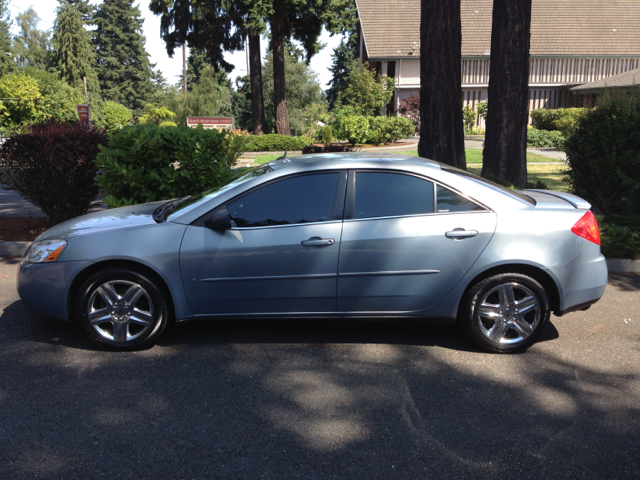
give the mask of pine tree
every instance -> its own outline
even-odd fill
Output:
[[[0,76],[9,72],[13,63],[13,56],[12,39],[10,31],[12,22],[8,8],[8,0],[0,0]]]
[[[78,7],[61,2],[57,10],[57,14],[52,41],[54,49],[54,66],[63,81],[74,87],[83,88],[83,77],[87,79],[87,90],[93,92],[99,92],[99,83],[93,67],[95,63],[95,55],[91,46],[91,35],[84,27],[83,15]]]
[[[93,23],[94,16],[97,8],[95,5],[91,5],[88,0],[57,0],[61,7],[75,7],[81,14],[85,25],[89,25]]]
[[[344,91],[348,85],[348,81],[351,70],[357,65],[357,60],[359,57],[359,44],[357,32],[353,30],[346,39],[344,37],[340,44],[334,49],[333,58],[333,64],[329,69],[333,75],[331,81],[327,84],[329,87],[326,92],[330,110],[334,107],[340,93]]]
[[[154,65],[150,64],[145,47],[145,38],[142,33],[142,20],[140,10],[132,5],[134,0],[105,0],[98,8],[94,20],[97,28],[93,42],[97,56],[97,72],[103,97],[110,100],[118,101],[140,116],[147,101],[154,92],[155,88],[152,81]]]
[[[16,22],[21,31],[14,38],[14,51],[17,64],[20,68],[32,67],[41,68],[46,68],[48,61],[49,42],[50,32],[46,31],[42,31],[38,29],[38,24],[40,20],[35,10],[31,7],[16,17]]]

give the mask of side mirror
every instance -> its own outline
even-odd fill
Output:
[[[231,217],[225,207],[214,211],[205,219],[204,224],[207,227],[214,230],[225,230],[231,228]]]

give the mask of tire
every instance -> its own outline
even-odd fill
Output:
[[[505,273],[486,278],[473,286],[464,297],[460,311],[459,322],[470,338],[483,349],[498,353],[513,353],[525,350],[536,342],[543,334],[549,322],[550,314],[549,300],[547,293],[540,283],[528,276],[516,273]]]
[[[168,325],[169,313],[168,306],[164,296],[164,288],[144,273],[134,268],[107,268],[90,276],[81,287],[76,303],[76,318],[92,340],[101,346],[116,350],[134,350],[152,346]]]

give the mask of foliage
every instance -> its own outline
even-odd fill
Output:
[[[615,95],[611,97],[605,96],[597,108],[590,110],[578,120],[576,128],[565,142],[568,163],[571,169],[568,173],[568,180],[572,191],[602,210],[610,223],[630,227],[637,233],[640,229],[640,157],[640,95],[631,96]]]
[[[156,107],[151,104],[147,104],[144,109],[145,113],[144,115],[140,116],[138,120],[141,124],[146,123],[152,123],[156,125],[161,125],[164,123],[169,122],[177,115],[164,106]]]
[[[105,101],[103,106],[104,116],[104,128],[109,131],[115,130],[121,126],[127,126],[132,120],[132,112],[123,105],[117,103],[112,101]]]
[[[93,41],[97,57],[96,72],[98,76],[103,97],[123,104],[137,115],[141,114],[144,106],[154,91],[152,80],[153,68],[148,59],[149,55],[145,49],[145,38],[142,33],[143,20],[139,9],[133,6],[134,0],[105,0],[98,7],[94,20],[97,27]]]
[[[354,108],[358,115],[372,116],[376,116],[380,114],[380,109],[390,101],[393,95],[395,88],[395,78],[382,75],[378,75],[370,69],[369,65],[366,61],[362,66],[362,72],[358,69],[352,69],[349,74],[347,87],[339,96],[340,103]]]
[[[149,123],[118,129],[108,134],[108,146],[101,146],[96,162],[102,173],[96,179],[105,197],[103,201],[110,206],[120,206],[182,197],[215,187],[231,175],[231,168],[245,148],[247,136],[234,134],[228,131],[206,130],[201,127],[194,129],[184,126],[173,128],[163,128]]]
[[[398,139],[413,136],[414,132],[414,127],[413,123],[410,119],[402,117],[371,117],[369,120],[369,128],[368,143],[372,143],[377,144],[382,143],[386,144],[396,142]]]
[[[486,131],[486,129],[482,127],[478,127],[476,126],[469,129],[465,128],[464,133],[465,135],[474,136],[481,136],[485,135]]]
[[[527,128],[527,144],[536,148],[547,148],[551,147],[559,150],[563,150],[565,137],[558,131],[552,131],[542,130],[535,128]]]
[[[18,68],[23,68],[27,67],[46,68],[48,63],[49,39],[50,34],[46,31],[42,31],[37,28],[40,19],[34,9],[30,6],[29,9],[17,15],[16,20],[20,31],[14,38],[14,52]]]
[[[471,129],[475,124],[476,116],[477,114],[474,108],[468,105],[462,109],[463,115],[463,121],[466,129]]]
[[[340,125],[341,136],[346,139],[354,146],[357,144],[364,144],[369,137],[369,133],[370,125],[367,117],[359,115],[350,115],[342,118]]]
[[[533,110],[530,114],[535,123],[535,127],[541,130],[546,130],[550,131],[561,130],[566,136],[577,123],[577,121],[589,110],[584,108],[560,108],[558,109],[543,109]]]
[[[420,97],[419,92],[408,96],[400,100],[399,103],[398,113],[402,116],[409,119],[413,122],[415,129],[415,134],[419,134],[420,130]]]
[[[476,107],[477,112],[479,116],[485,120],[486,120],[488,111],[488,100],[486,100],[478,103]]]
[[[52,39],[54,50],[52,61],[62,80],[73,87],[84,88],[84,78],[86,78],[88,91],[99,93],[100,90],[98,80],[93,67],[95,63],[95,54],[91,46],[91,34],[84,28],[85,24],[82,13],[76,6],[61,4],[58,8]]]
[[[600,231],[601,239],[601,251],[604,256],[608,258],[640,259],[640,230],[634,231],[627,226],[617,224],[608,222],[606,217],[598,215],[597,219]]]
[[[317,111],[317,105],[324,104],[322,91],[315,72],[305,62],[303,52],[293,47],[285,50],[285,88],[291,134],[298,135],[308,132],[313,120],[308,114],[309,109],[314,107]],[[265,115],[267,119],[267,131],[275,131],[274,120],[275,115],[274,100],[273,55],[269,53],[263,68],[263,84]],[[319,109],[324,112],[324,106]]]
[[[312,139],[304,136],[297,137],[275,134],[269,134],[260,136],[251,135],[245,151],[251,152],[272,151],[298,151],[313,143]]]
[[[332,129],[330,125],[324,125],[317,130],[315,139],[320,141],[322,143],[327,147],[332,143],[334,139]]]
[[[341,93],[347,88],[350,73],[353,69],[358,68],[359,46],[359,39],[356,29],[349,32],[348,37],[342,39],[340,44],[334,50],[332,55],[333,61],[332,65],[329,69],[332,74],[332,78],[328,84],[329,88],[326,91],[328,104],[330,109],[334,108]]]
[[[36,80],[27,75],[19,73],[14,73],[0,77],[0,97],[4,98],[19,99],[19,101],[7,100],[2,100],[0,104],[0,124],[4,129],[15,127],[27,122],[43,120],[47,118],[46,112],[37,101],[42,97]]]
[[[0,0],[0,75],[6,74],[12,69],[14,61],[13,56],[13,51],[11,29],[12,22],[9,9],[8,8],[8,0]]]
[[[98,152],[98,145],[106,141],[103,130],[83,128],[79,123],[71,124],[51,124],[41,126],[33,126],[27,134],[15,135],[5,140],[0,149],[0,183],[6,188],[17,191],[25,198],[40,208],[55,222],[63,221],[86,213],[99,192],[93,180],[97,172],[94,161]]]

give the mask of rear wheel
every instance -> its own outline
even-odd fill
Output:
[[[89,277],[82,287],[76,305],[76,314],[81,324],[92,340],[101,345],[120,350],[137,349],[152,345],[164,330],[168,322],[168,308],[161,288],[145,274],[133,268],[119,268],[101,271]]]
[[[508,273],[493,276],[481,281],[471,288],[463,301],[459,321],[472,340],[483,348],[493,352],[510,353],[525,350],[541,337],[549,322],[550,312],[548,296],[541,284],[534,279],[522,274]]]

